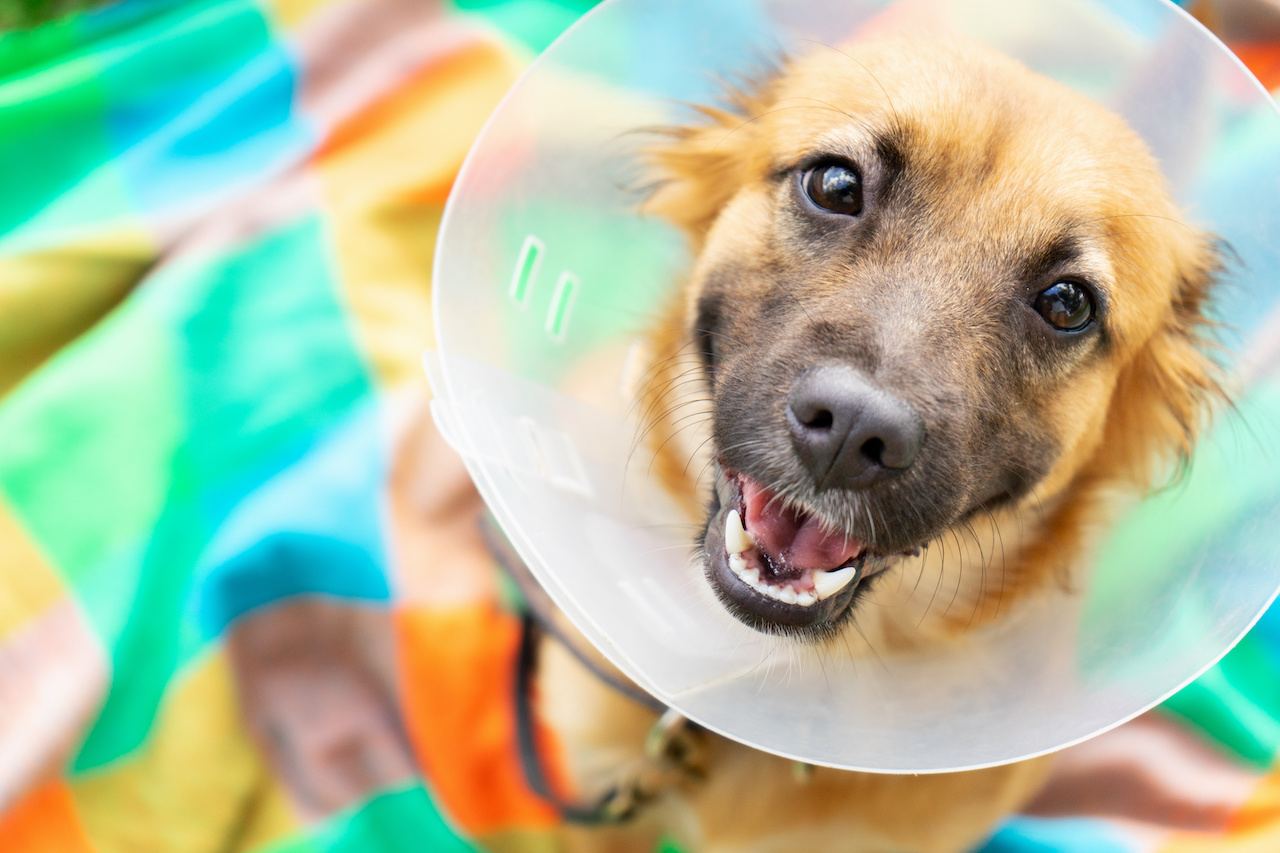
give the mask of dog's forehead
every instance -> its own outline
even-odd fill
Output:
[[[1143,266],[1138,288],[1174,280],[1161,266],[1173,264],[1172,252],[1159,247],[1176,244],[1179,212],[1170,201],[1163,176],[1142,140],[1117,116],[1092,101],[998,53],[975,45],[913,39],[878,43],[858,48],[821,48],[794,61],[778,80],[759,130],[767,134],[775,167],[791,166],[815,155],[843,155],[871,170],[888,164],[918,201],[913,227],[936,226],[975,236],[998,254],[1032,264],[1066,246],[1074,249],[1084,274],[1116,268],[1123,279],[1131,267]],[[1148,292],[1141,301],[1166,296]]]
[[[1118,117],[1093,102],[993,51],[968,44],[961,46],[927,39],[876,43],[858,50],[827,48],[802,57],[778,81],[765,122],[780,161],[824,147],[835,152],[893,154],[912,171],[933,173],[939,187],[982,184],[986,192],[1005,187],[1021,194],[1068,184],[1078,198],[1112,196],[1112,187],[1093,186],[1087,176],[1110,172],[1121,181],[1161,181],[1146,165],[1150,158],[1143,143]]]

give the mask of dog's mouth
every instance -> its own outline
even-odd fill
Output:
[[[889,556],[878,553],[867,543],[834,529],[817,516],[789,505],[775,492],[749,476],[721,469],[717,473],[716,508],[712,511],[704,540],[707,575],[714,590],[731,613],[754,629],[789,634],[800,628],[821,631],[837,624],[848,615],[866,580],[888,566]]]

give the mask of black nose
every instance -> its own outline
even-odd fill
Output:
[[[870,385],[855,369],[841,366],[826,366],[808,370],[797,379],[788,396],[787,418],[797,453],[810,472],[818,488],[860,488],[887,474],[909,468],[914,462],[926,436],[923,422],[907,402]]]

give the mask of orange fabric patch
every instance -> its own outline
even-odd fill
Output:
[[[517,60],[498,43],[475,41],[419,68],[389,92],[335,127],[313,157],[325,181],[325,196],[341,205],[354,201],[381,204],[393,201],[443,205],[464,157],[487,118],[522,69]]]
[[[519,622],[512,616],[489,603],[444,611],[419,609],[398,611],[396,618],[400,682],[403,686],[404,715],[408,734],[424,775],[439,804],[464,832],[477,837],[508,830],[550,828],[559,824],[558,812],[527,788],[519,759],[512,690],[519,638]],[[559,751],[549,730],[539,729],[539,745],[558,784],[563,778],[557,758]]]
[[[1273,853],[1280,848],[1280,777],[1272,775],[1262,780],[1247,801],[1232,818],[1224,833],[1182,831],[1170,833],[1158,847],[1159,853]]]
[[[1249,43],[1232,43],[1230,47],[1255,76],[1259,79],[1263,86],[1270,91],[1280,87],[1280,43],[1269,42]]]
[[[1270,827],[1280,826],[1280,775],[1273,774],[1261,780],[1247,801],[1232,818],[1228,826],[1228,831],[1233,834],[1243,834],[1253,832]]]
[[[94,853],[94,848],[80,822],[71,793],[63,780],[53,780],[31,791],[6,813],[0,816],[0,850],[28,853]]]

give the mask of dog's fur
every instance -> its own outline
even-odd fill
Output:
[[[881,651],[952,639],[1014,610],[1020,600],[1052,587],[1078,588],[1089,540],[1109,494],[1146,489],[1189,454],[1209,402],[1221,395],[1216,364],[1206,353],[1204,306],[1220,261],[1213,239],[1183,224],[1156,164],[1140,139],[1117,116],[1000,55],[977,46],[921,40],[814,49],[736,93],[726,108],[703,108],[700,120],[672,131],[652,155],[660,179],[646,207],[685,230],[697,260],[678,301],[654,335],[652,367],[641,404],[664,477],[704,524],[709,460],[752,474],[791,505],[891,556],[841,623],[778,642]],[[950,776],[896,777],[823,770],[798,780],[787,761],[712,738],[707,779],[677,787],[631,830],[574,834],[584,849],[645,849],[660,824],[698,851],[960,851],[1036,791],[1044,760]],[[823,363],[848,366],[913,407],[925,425],[925,446],[908,472],[865,488],[816,490],[807,480],[788,442],[783,407],[795,377]],[[544,711],[561,734],[582,790],[631,760],[651,719],[549,646],[542,667]],[[814,163],[834,158],[855,165],[863,177],[864,208],[856,217],[819,210],[804,195],[803,175]],[[1098,297],[1095,321],[1080,333],[1056,331],[1032,307],[1038,293],[1063,278],[1087,282]]]

